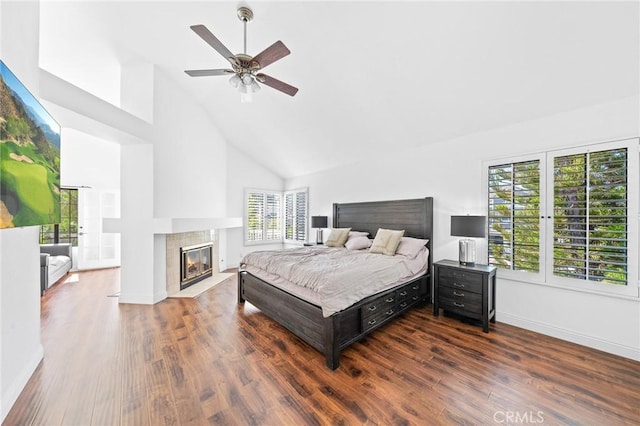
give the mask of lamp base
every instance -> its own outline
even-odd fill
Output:
[[[324,244],[323,237],[323,230],[319,228],[318,230],[317,228],[317,233],[316,244],[320,245],[323,244]]]
[[[475,241],[471,239],[460,239],[459,242],[459,263],[464,266],[475,266],[475,256],[476,252],[475,247]]]

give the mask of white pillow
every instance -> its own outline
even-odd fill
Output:
[[[420,239],[409,237],[402,237],[396,251],[396,255],[397,254],[403,255],[410,258],[415,258],[419,253],[425,246],[429,241],[428,239]]]
[[[404,230],[391,230],[379,228],[377,232],[374,240],[370,249],[370,253],[380,253],[393,256],[395,254],[400,241],[404,234]]]
[[[349,234],[348,238],[349,240],[354,238],[361,237],[367,237],[369,236],[369,232],[355,231],[350,231]]]
[[[366,249],[370,247],[373,241],[365,236],[359,236],[357,237],[351,238],[345,243],[345,247],[350,250],[357,250]]]

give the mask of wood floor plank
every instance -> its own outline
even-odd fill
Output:
[[[483,333],[480,327],[443,315],[434,318],[428,307],[412,310],[342,352],[340,368],[333,372],[324,366],[325,357],[248,303],[237,305],[235,277],[192,299],[168,299],[152,306],[119,304],[117,297],[107,297],[119,290],[119,269],[73,273],[66,282],[58,283],[41,299],[42,319],[41,333],[45,356],[2,425],[136,425],[303,425],[365,424],[406,425],[497,424],[509,413],[531,423],[633,425],[640,424],[640,363],[500,323],[491,324],[491,333]]]

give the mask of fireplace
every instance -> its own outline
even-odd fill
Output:
[[[213,246],[211,242],[207,243],[183,247],[180,248],[180,291],[208,277],[212,276],[212,252]]]

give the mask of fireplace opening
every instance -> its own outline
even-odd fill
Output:
[[[207,243],[180,248],[181,268],[180,291],[208,277],[212,276],[212,243]]]

